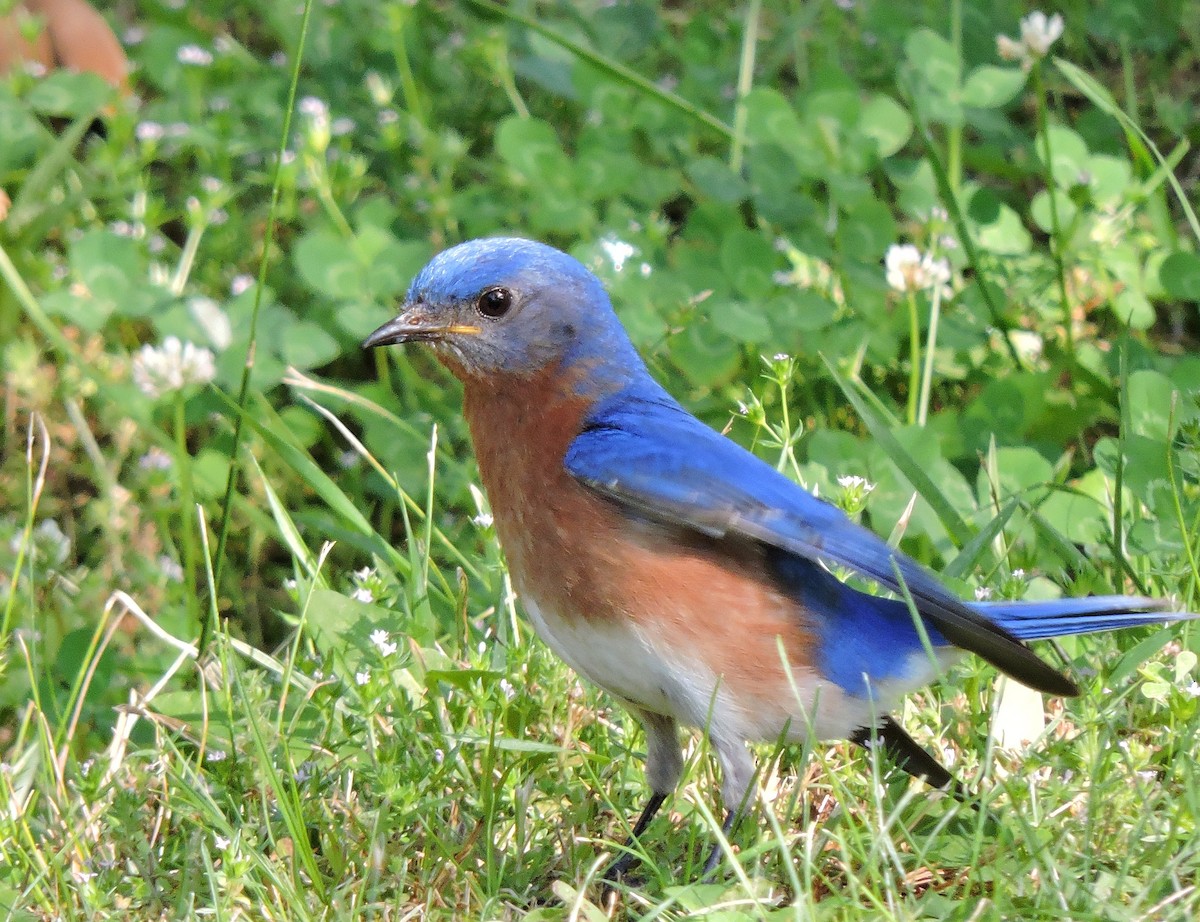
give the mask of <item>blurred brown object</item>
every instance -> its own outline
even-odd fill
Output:
[[[128,61],[117,38],[103,17],[85,0],[21,0],[9,14],[0,17],[0,73],[6,73],[21,62],[31,62],[42,65],[47,71],[60,68],[97,74],[114,86],[127,91]],[[35,17],[43,26],[33,40],[26,39],[29,20]]]
[[[3,188],[0,188],[0,222],[3,222],[7,216],[11,201]]]

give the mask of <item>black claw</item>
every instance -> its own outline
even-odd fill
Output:
[[[722,852],[721,844],[719,840],[712,847],[706,860],[701,876],[701,882],[708,883],[713,881]],[[728,841],[740,819],[741,811],[732,809],[727,812],[721,828],[724,838]]]
[[[898,724],[890,717],[885,717],[875,729],[861,728],[851,735],[850,740],[856,744],[868,749],[875,745],[880,745],[898,767],[914,777],[924,780],[933,787],[945,790],[961,802],[968,802],[972,800],[969,793],[937,759],[919,744]]]
[[[622,854],[604,871],[603,880],[610,882],[615,882],[621,878],[637,860],[637,855],[633,848],[667,798],[667,793],[654,792],[639,816],[630,835],[624,844]]]

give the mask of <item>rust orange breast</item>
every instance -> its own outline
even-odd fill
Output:
[[[782,670],[780,642],[793,669],[809,666],[809,635],[802,612],[767,572],[759,548],[749,544],[723,541],[637,519],[576,481],[562,463],[567,449],[581,429],[590,403],[552,373],[519,382],[520,393],[516,396],[479,381],[466,381],[466,415],[499,535],[517,590],[560,618],[595,622],[597,626],[621,623],[664,640],[686,657],[701,660],[728,684],[763,687],[764,674]]]

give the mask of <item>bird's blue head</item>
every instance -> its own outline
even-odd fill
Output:
[[[548,367],[581,361],[627,372],[643,366],[615,315],[601,282],[577,260],[547,245],[525,239],[497,237],[468,241],[444,251],[432,259],[413,281],[400,314],[367,337],[364,348],[413,341],[428,342],[447,366],[464,381],[511,374],[527,378]]]

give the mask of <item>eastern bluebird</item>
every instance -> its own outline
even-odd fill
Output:
[[[720,761],[727,833],[743,809],[755,769],[747,741],[848,738],[864,746],[876,740],[908,771],[940,788],[954,785],[949,773],[888,716],[906,694],[932,681],[961,650],[974,652],[1027,686],[1054,695],[1077,695],[1077,685],[1034,654],[1022,641],[1182,619],[1154,599],[1117,596],[1035,602],[965,603],[911,559],[690,414],[651,377],[620,324],[600,281],[575,259],[549,246],[515,237],[474,240],[441,252],[415,277],[400,315],[373,332],[364,347],[423,341],[464,385],[465,412],[497,531],[524,609],[542,639],[570,666],[623,702],[646,729],[646,774],[652,795],[634,826],[631,841],[643,832],[682,774],[678,724],[705,729]],[[904,600],[863,593],[838,580],[825,566],[845,567],[912,601],[920,626]],[[606,876],[622,873],[633,857],[628,849]]]

